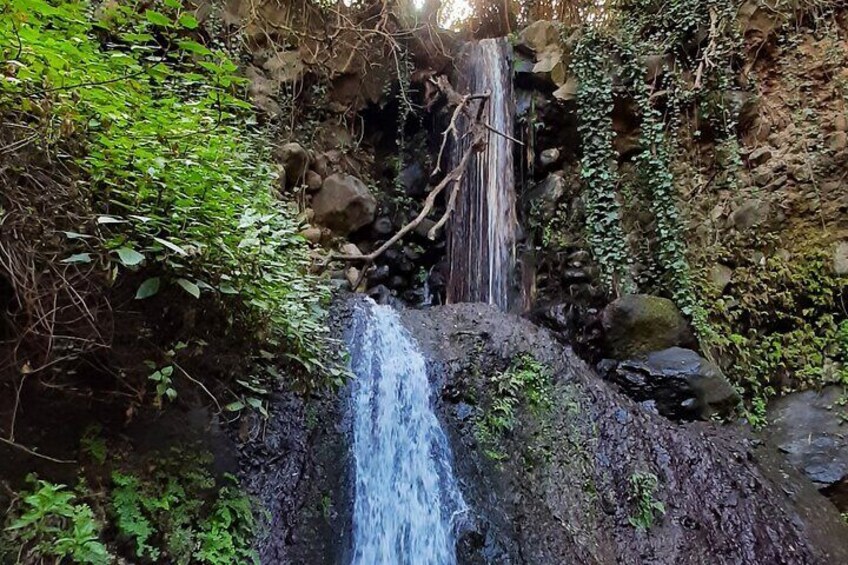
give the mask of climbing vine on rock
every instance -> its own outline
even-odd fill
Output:
[[[696,295],[687,256],[687,247],[684,237],[685,229],[681,222],[678,201],[679,197],[671,167],[672,160],[676,155],[678,141],[675,132],[680,125],[672,122],[669,135],[661,111],[652,103],[653,91],[645,82],[640,61],[644,58],[637,55],[637,49],[644,49],[645,45],[632,46],[622,42],[618,48],[620,57],[624,65],[625,75],[632,86],[641,120],[639,142],[641,150],[635,157],[640,180],[650,201],[650,207],[654,214],[657,243],[656,257],[668,291],[681,311],[692,320],[693,325],[703,343],[712,341],[713,331],[708,322],[706,311]],[[679,88],[678,84],[670,88]]]
[[[612,128],[613,90],[609,52],[605,43],[599,33],[589,29],[575,48],[571,71],[577,76],[579,85],[577,99],[579,121],[578,126],[582,145],[581,178],[585,184],[584,201],[586,206],[588,243],[601,268],[601,274],[604,284],[612,291],[626,294],[635,290],[629,270],[629,256],[624,232],[621,223],[621,207],[616,194],[618,179],[616,167],[617,155],[612,146],[614,134]]]

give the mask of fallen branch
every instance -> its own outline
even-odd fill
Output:
[[[480,105],[469,129],[472,139],[459,162],[429,193],[419,214],[379,247],[368,254],[356,255],[331,252],[322,263],[321,270],[325,269],[334,260],[366,263],[352,287],[356,290],[364,277],[367,269],[382,254],[423,222],[434,208],[437,198],[447,187],[453,187],[445,212],[428,233],[429,239],[434,239],[438,230],[444,226],[455,207],[461,181],[473,154],[482,150],[486,143],[487,131],[496,131],[482,120],[484,106],[490,96],[490,92],[463,95],[459,95],[454,91],[443,77],[439,77],[438,85],[448,99],[448,103],[454,102],[456,106],[453,112],[448,126],[444,132],[434,175],[439,173],[441,161],[449,136],[458,142],[459,136],[457,126],[458,119],[473,100],[481,100]]]

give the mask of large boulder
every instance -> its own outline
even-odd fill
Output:
[[[847,530],[836,509],[775,452],[740,428],[707,422],[674,422],[641,407],[601,380],[551,334],[518,317],[505,314],[486,304],[458,304],[421,310],[407,309],[400,316],[427,358],[434,390],[432,401],[448,436],[453,456],[453,469],[469,509],[458,524],[457,563],[464,565],[488,563],[708,565],[848,563]],[[529,356],[548,370],[525,367],[537,375],[531,384],[525,379],[512,394],[499,385],[505,368]],[[663,503],[663,512],[655,512],[648,531],[633,525],[646,494],[648,500]],[[507,429],[491,426],[503,414],[495,407],[502,398],[514,398]],[[656,478],[656,489],[648,494],[633,488],[640,477]]]
[[[559,26],[556,22],[541,20],[532,23],[520,31],[516,47],[520,49],[523,48],[532,52],[538,53],[559,46],[560,40],[560,30]]]
[[[642,355],[676,346],[687,346],[694,345],[694,337],[685,319],[672,301],[664,298],[648,295],[626,295],[609,304],[603,311],[602,320],[609,356],[619,360],[636,358]]]
[[[807,391],[788,395],[773,402],[768,411],[769,425],[766,430],[773,442],[786,454],[788,461],[805,474],[821,490],[827,494],[842,511],[848,511],[848,422],[846,418],[848,411],[841,401],[844,396],[844,387],[832,386],[820,391]]]
[[[629,360],[618,363],[607,374],[607,378],[618,384],[627,395],[640,402],[648,402],[662,415],[675,420],[707,420],[714,415],[729,416],[738,404],[740,397],[718,367],[691,350],[678,347],[674,347],[648,354],[644,359]]]
[[[527,192],[523,198],[528,214],[535,216],[542,220],[550,220],[555,215],[560,202],[566,193],[566,182],[561,174],[551,173],[544,179]]]
[[[336,173],[326,178],[321,188],[313,198],[312,205],[315,214],[314,218],[316,222],[327,227],[340,234],[346,235],[363,227],[374,221],[377,205],[376,200],[362,181],[355,177],[344,173]]]

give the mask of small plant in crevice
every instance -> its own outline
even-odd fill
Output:
[[[80,440],[80,452],[90,458],[95,462],[101,465],[104,464],[108,456],[108,451],[106,441],[102,436],[102,427],[98,424],[93,424],[86,428]]]
[[[550,396],[551,374],[549,368],[536,360],[528,353],[514,359],[507,370],[491,377],[487,388],[489,400],[483,411],[474,421],[475,435],[488,457],[497,461],[507,460],[509,456],[503,451],[501,443],[515,428],[518,416],[517,411],[521,406],[525,406],[533,416],[542,416],[550,410],[552,401]]]
[[[644,530],[650,529],[655,524],[656,520],[662,517],[666,512],[664,504],[655,497],[659,483],[658,478],[654,473],[634,472],[628,479],[629,494],[628,499],[632,508],[632,512],[628,520],[633,527]]]

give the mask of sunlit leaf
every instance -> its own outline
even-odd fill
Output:
[[[170,19],[162,13],[152,10],[145,10],[145,18],[151,23],[158,26],[165,27],[170,27],[172,23]]]
[[[98,217],[97,222],[99,224],[117,224],[126,223],[126,221],[116,217],[112,216],[103,215]]]
[[[92,263],[92,256],[88,253],[81,253],[79,254],[75,254],[61,261],[63,263],[77,264],[78,263]]]
[[[184,14],[179,17],[179,22],[181,26],[187,29],[191,29],[192,30],[198,28],[198,21],[193,15],[189,14]]]
[[[189,294],[195,298],[200,298],[200,288],[194,283],[183,278],[181,278],[176,281],[178,285],[182,288]]]
[[[227,411],[234,412],[240,411],[245,408],[245,404],[240,401],[235,401],[224,406]]]
[[[212,52],[205,46],[195,41],[187,40],[179,41],[178,44],[181,49],[200,55],[211,55]]]
[[[132,249],[125,247],[123,247],[116,250],[120,261],[125,266],[129,267],[138,265],[146,258],[142,254]]]
[[[93,238],[93,236],[70,231],[63,231],[64,235],[69,239],[89,239]]]
[[[153,237],[154,240],[169,249],[183,256],[189,255],[187,251],[178,245],[171,242],[165,239],[157,237]]]

